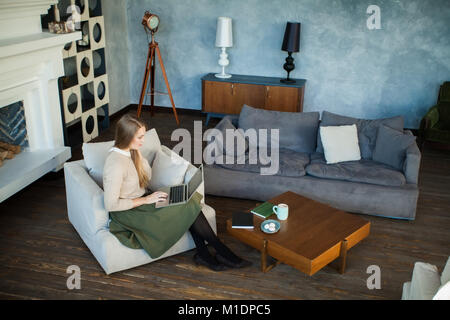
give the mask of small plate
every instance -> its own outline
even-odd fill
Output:
[[[279,221],[274,220],[270,219],[268,220],[266,220],[261,223],[260,227],[263,232],[268,234],[272,234],[278,232],[280,228],[280,224]],[[275,225],[275,229],[274,231],[270,231],[270,230],[265,228],[265,225],[269,225],[270,223],[274,223]]]

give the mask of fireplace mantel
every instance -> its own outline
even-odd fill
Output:
[[[0,0],[0,39],[14,38],[34,34],[39,34],[41,31],[41,15],[46,14],[51,5],[58,3],[58,0]]]
[[[9,56],[19,55],[24,54],[28,52],[36,51],[64,45],[69,42],[74,41],[81,38],[81,32],[79,31],[71,33],[63,34],[56,34],[45,31],[40,33],[31,35],[23,36],[15,38],[11,38],[0,40],[0,58],[5,58]]]
[[[56,171],[62,168],[64,162],[71,157],[71,148],[64,146],[64,141],[58,85],[58,78],[64,75],[62,50],[65,44],[82,38],[80,31],[66,34],[55,34],[41,31],[40,15],[46,13],[51,4],[57,3],[57,0],[1,0],[0,8],[0,108],[18,101],[23,101],[27,134],[29,146],[13,159],[6,161],[0,169],[0,203],[6,199],[50,171]]]

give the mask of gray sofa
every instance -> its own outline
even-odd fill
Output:
[[[244,106],[240,115],[225,116],[216,127],[217,131],[232,127],[240,128],[244,131],[250,128],[279,128],[279,171],[274,175],[261,175],[260,170],[263,165],[259,163],[255,164],[219,164],[214,160],[222,155],[221,153],[214,154],[204,168],[205,188],[212,195],[259,200],[265,201],[288,190],[345,211],[394,218],[411,220],[415,219],[416,208],[419,191],[418,186],[418,177],[421,155],[415,142],[408,146],[403,153],[402,170],[371,159],[375,148],[378,128],[381,124],[403,132],[407,135],[413,135],[409,130],[403,131],[403,117],[372,120],[357,119],[338,115],[324,111],[320,122],[318,112],[292,113],[262,110]],[[320,137],[320,126],[350,125],[356,123],[361,154],[361,161],[351,161],[334,164],[326,164]],[[248,149],[244,157],[248,158]],[[209,143],[215,143],[213,138]],[[224,155],[228,151],[222,150]]]

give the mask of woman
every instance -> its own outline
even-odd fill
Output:
[[[158,191],[148,194],[147,188],[151,175],[151,169],[147,160],[141,154],[139,149],[143,144],[147,126],[132,115],[126,114],[117,122],[115,134],[115,145],[111,148],[105,163],[103,176],[104,196],[105,208],[109,211],[111,219],[109,227],[111,232],[118,238],[121,243],[131,248],[144,248],[152,258],[157,258],[163,254],[181,238],[188,229],[190,231],[197,248],[197,252],[194,256],[195,262],[216,271],[224,270],[225,266],[235,268],[242,268],[252,264],[238,256],[222,243],[211,228],[201,209],[200,201],[202,196],[197,193],[185,204],[155,209],[154,202],[163,201],[168,197],[166,193]],[[205,241],[216,249],[215,258],[209,251]]]

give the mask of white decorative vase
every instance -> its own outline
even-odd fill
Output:
[[[218,74],[215,74],[216,77],[221,78],[230,78],[231,76],[230,74],[226,74],[225,71],[225,67],[229,65],[228,55],[226,52],[226,48],[224,47],[220,48],[222,49],[218,63],[222,68],[222,72]]]

